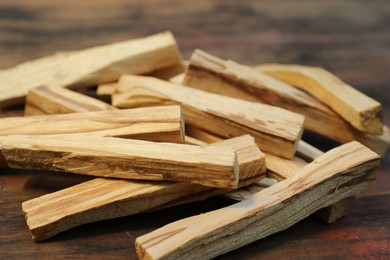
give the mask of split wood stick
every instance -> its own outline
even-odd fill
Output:
[[[346,215],[352,206],[355,199],[355,196],[351,196],[341,200],[327,207],[321,209],[317,211],[315,215],[319,218],[326,223],[331,224],[335,222]]]
[[[346,121],[330,108],[311,96],[281,81],[252,68],[234,62],[229,60],[223,60],[199,50],[196,50],[191,57],[189,65],[185,73],[183,84],[188,86],[206,91],[233,97],[239,98],[250,101],[264,103],[281,107],[305,116],[305,128],[309,130],[343,143],[357,140],[372,149],[383,156],[390,143],[390,135],[387,127],[384,127],[384,133],[380,135],[375,135],[362,132],[358,130]]]
[[[181,61],[171,66],[156,70],[145,75],[149,76],[165,80],[169,80],[169,79],[178,75],[184,72],[185,66],[186,61],[184,62]]]
[[[110,110],[116,110],[116,108],[106,103],[91,97],[63,88],[42,86],[40,87],[29,90],[26,99],[25,112],[25,116],[51,114],[61,114],[79,112],[88,112]]]
[[[304,117],[295,113],[276,107],[246,101],[214,94],[174,84],[153,78],[147,77],[126,75],[121,77],[118,83],[117,93],[112,96],[114,106],[122,108],[140,106],[147,106],[159,104],[181,104],[184,115],[188,124],[226,138],[237,136],[244,134],[251,134],[255,139],[262,151],[288,158],[292,158],[295,152],[297,143],[301,136],[303,131],[303,127]]]
[[[146,141],[117,138],[65,135],[47,136],[9,135],[2,141],[2,152],[10,168],[44,170],[49,170],[75,173],[100,177],[107,177],[128,179],[182,181],[192,182],[208,186],[224,188],[237,188],[239,171],[236,154],[233,149],[223,149],[212,147],[200,147],[191,145],[168,143],[158,143]]]
[[[352,142],[334,149],[328,152],[304,168],[295,176],[263,190],[246,200],[218,210],[187,218],[174,222],[136,239],[135,245],[139,259],[199,259],[209,259],[230,251],[277,232],[284,230],[323,207],[327,206],[368,188],[375,180],[375,175],[380,163],[379,156],[358,142]]]
[[[205,199],[211,196],[225,193],[229,190],[217,189],[184,182],[171,183],[165,182],[154,183],[143,181],[137,181],[97,178],[78,185],[24,202],[22,208],[34,241],[40,241],[71,228],[84,224],[102,220],[126,216],[138,213]],[[259,179],[264,177],[265,170],[264,165],[264,155],[259,149],[252,137],[247,135],[208,145],[211,147],[216,146],[220,148],[235,149],[240,170],[240,186],[252,179]]]
[[[0,73],[0,107],[5,106],[23,101],[23,100],[29,89],[43,85],[47,85],[51,87],[73,87],[90,86],[115,81],[123,74],[145,74],[163,68],[175,65],[181,62],[180,54],[173,36],[170,32],[162,33],[143,38],[115,43],[70,53],[63,53],[27,62],[12,68],[5,70]]]
[[[169,79],[169,82],[180,85],[184,85],[183,82],[185,74],[184,73],[180,73],[182,74],[179,74]]]
[[[374,134],[381,134],[383,130],[383,124],[381,112],[381,104],[373,99],[365,95],[341,80],[333,74],[322,68],[297,65],[271,64],[265,64],[257,67],[258,70],[304,90],[308,92],[329,106],[351,124],[356,128],[362,131]]]

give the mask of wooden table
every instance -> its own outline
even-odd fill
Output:
[[[379,1],[296,1],[214,1],[198,0],[193,2],[183,1],[124,1],[120,0],[102,1],[80,1],[70,0],[61,2],[46,0],[1,0],[0,5],[0,68],[6,68],[27,60],[61,51],[70,51],[92,46],[146,35],[170,29],[176,36],[184,57],[188,58],[194,48],[199,48],[221,57],[229,58],[248,65],[268,62],[297,63],[324,67],[383,104],[385,122],[390,126],[390,37],[389,22],[390,4],[388,0]],[[150,213],[85,225],[63,233],[41,243],[33,243],[21,212],[21,202],[80,182],[86,179],[57,173],[8,170],[2,169],[0,175],[0,259],[83,258],[95,258],[135,259],[134,240],[139,236],[175,220],[228,205],[230,202],[218,198]],[[358,196],[349,215],[332,225],[326,225],[314,217],[309,217],[287,230],[222,256],[221,259],[297,259],[390,259],[390,242],[390,152],[383,160],[377,184],[370,191]],[[305,134],[306,139],[326,150],[336,144]],[[20,113],[17,107],[3,112],[1,117]]]

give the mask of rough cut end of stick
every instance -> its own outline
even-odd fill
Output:
[[[41,241],[61,232],[83,224],[113,218],[127,216],[141,212],[150,211],[190,202],[203,200],[209,197],[225,193],[229,190],[212,188],[195,184],[183,182],[147,182],[98,178],[66,189],[49,194],[24,202],[22,208],[34,241]],[[260,151],[253,138],[247,135],[208,145],[214,147],[232,149],[236,150],[240,173],[240,185],[264,178],[264,154]]]
[[[304,89],[332,108],[356,128],[362,131],[374,134],[382,134],[383,123],[381,111],[381,104],[373,99],[365,95],[341,80],[331,73],[321,68],[296,65],[272,64],[265,64],[257,67],[258,70],[288,83],[294,86]]]
[[[57,88],[51,88],[47,86],[42,86],[40,87],[29,90],[26,99],[25,112],[25,116],[52,114],[61,114],[79,112],[88,112],[110,110],[115,110],[116,108],[106,103],[88,96],[63,88],[55,87]]]
[[[187,124],[201,128],[214,134],[228,138],[248,133],[252,135],[256,140],[261,149],[265,152],[274,153],[283,157],[292,158],[295,152],[297,143],[303,131],[304,117],[281,108],[246,101],[210,93],[174,84],[153,78],[147,77],[126,75],[121,77],[116,92],[113,96],[113,105],[123,108],[138,106],[142,106],[159,105],[173,102],[182,105]]]
[[[180,181],[193,182],[208,186],[224,188],[238,188],[239,170],[236,153],[234,149],[211,147],[199,147],[190,145],[167,143],[157,143],[145,141],[116,138],[67,135],[45,136],[11,136],[4,138],[2,145],[2,152],[10,168],[45,170],[61,171],[101,177],[108,177],[130,179]]]
[[[137,238],[135,244],[139,259],[176,259],[180,258],[191,259],[203,258],[209,259],[230,251],[287,228],[321,208],[353,195],[369,187],[375,181],[375,173],[379,166],[379,156],[367,148],[356,142],[352,142],[333,149],[305,167],[295,176],[263,190],[246,200],[218,210],[180,220],[167,225],[150,233]]]

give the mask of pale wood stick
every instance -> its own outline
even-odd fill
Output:
[[[390,143],[390,133],[387,127],[383,127],[383,134],[379,135],[375,135],[359,131],[331,109],[309,95],[291,86],[260,71],[253,68],[242,65],[229,60],[223,60],[199,50],[196,50],[191,57],[189,65],[185,73],[185,77],[182,84],[195,88],[215,93],[251,101],[269,104],[282,107],[305,116],[305,128],[309,130],[343,143],[348,142],[353,140],[357,140],[383,156]]]
[[[63,134],[92,135],[112,137],[119,137],[139,139],[143,139],[151,141],[158,141],[180,143],[184,143],[184,123],[179,106],[164,106],[160,107],[156,107],[129,109],[66,114],[62,115],[48,115],[24,117],[13,117],[0,119],[0,139],[7,135],[40,135]]]
[[[138,213],[205,199],[212,196],[228,192],[228,190],[216,189],[200,185],[182,182],[178,183],[157,183],[137,181],[98,178],[72,187],[36,198],[23,203],[22,208],[34,241],[40,241],[71,228],[87,223],[113,218],[126,216]],[[265,173],[264,162],[264,154],[260,151],[253,138],[247,135],[207,145],[211,147],[216,146],[220,148],[235,149],[240,169],[240,186],[249,181],[263,178]]]
[[[184,121],[181,114],[181,110],[179,106],[164,106],[162,107],[138,108],[134,109],[103,111],[99,112],[77,113],[62,115],[53,115],[22,117],[13,117],[0,119],[0,148],[2,140],[5,136],[14,134],[31,135],[73,134],[89,136],[90,135],[139,139],[143,140],[167,142],[184,143]],[[0,168],[8,167],[1,152],[0,153]]]
[[[116,87],[117,82],[113,82],[111,83],[99,84],[97,87],[96,94],[98,97],[100,99],[106,102],[111,103],[111,96],[114,92]]]
[[[209,259],[235,249],[272,234],[284,230],[323,207],[367,189],[375,180],[375,175],[380,163],[380,157],[369,149],[357,142],[352,142],[334,149],[328,152],[304,168],[295,176],[263,190],[246,200],[221,209],[177,221],[137,238],[135,244],[139,259],[199,259]]]
[[[252,135],[256,140],[259,146],[263,151],[288,158],[292,158],[295,152],[297,143],[302,134],[304,117],[280,108],[227,97],[206,92],[174,84],[153,78],[147,77],[126,75],[121,77],[118,83],[117,93],[112,96],[114,106],[122,108],[138,106],[144,106],[160,104],[181,104],[186,121],[190,125],[203,129],[209,132],[226,138],[248,133]]]
[[[307,164],[307,162],[311,162],[324,154],[322,151],[301,140],[298,145],[297,156],[290,160],[278,157],[270,154],[266,154],[267,176],[280,181],[292,177],[304,168]],[[346,215],[351,207],[354,197],[351,197],[324,208],[316,212],[316,216],[327,223],[333,223],[337,220]],[[225,194],[222,196],[238,201],[242,201],[265,187],[261,179],[260,181]]]
[[[26,99],[25,112],[25,116],[51,114],[61,114],[79,112],[88,112],[108,110],[115,110],[118,109],[106,103],[91,97],[73,91],[65,88],[41,86],[41,87],[31,89],[28,93]]]
[[[180,74],[179,74],[169,79],[169,82],[180,85],[186,85],[184,84],[183,83],[183,82],[185,75],[186,74],[182,73]]]
[[[188,144],[196,145],[201,146],[207,145],[207,143],[198,139],[186,135],[185,138],[185,143]]]
[[[365,95],[341,80],[333,74],[322,68],[297,65],[271,64],[265,64],[257,67],[258,70],[290,84],[296,87],[301,88],[308,92],[329,106],[351,124],[356,128],[362,131],[374,134],[381,134],[383,130],[383,124],[381,112],[381,104],[373,99]]]
[[[145,74],[163,68],[175,65],[181,62],[181,58],[174,38],[169,31],[143,38],[115,43],[70,53],[63,53],[27,62],[1,72],[0,77],[0,106],[4,106],[17,103],[23,100],[29,89],[43,85],[47,85],[53,87],[73,87],[90,86],[114,81],[118,79],[120,75],[128,73],[133,74]]]
[[[155,77],[160,79],[167,80],[180,74],[184,72],[185,66],[184,62],[180,62],[165,68],[159,69],[147,74],[147,76]]]
[[[10,168],[62,171],[100,177],[106,177],[147,180],[188,181],[208,186],[224,188],[237,188],[239,171],[236,154],[233,149],[222,149],[211,147],[200,147],[191,145],[168,143],[159,143],[137,140],[92,136],[56,135],[31,136],[25,135],[9,135],[2,141],[2,152]]]
[[[212,143],[221,141],[225,139],[219,136],[217,136],[204,130],[187,124],[185,127],[185,131],[188,136],[198,139],[206,143]]]

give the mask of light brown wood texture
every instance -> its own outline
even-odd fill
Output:
[[[117,82],[113,82],[111,83],[107,83],[98,85],[97,87],[96,94],[98,98],[106,102],[111,103],[111,96],[114,92],[116,87]]]
[[[30,89],[43,85],[54,87],[73,87],[90,86],[115,81],[123,74],[144,74],[180,63],[181,59],[175,40],[169,31],[143,38],[115,43],[107,45],[69,53],[62,53],[27,62],[0,72],[0,107],[5,106],[23,101],[25,96]]]
[[[301,136],[303,131],[303,127],[304,117],[280,108],[241,100],[214,94],[166,82],[158,79],[147,77],[126,75],[121,77],[118,83],[117,93],[112,96],[113,105],[122,108],[140,106],[144,106],[170,104],[181,104],[184,115],[188,124],[226,138],[237,136],[244,134],[250,134],[255,138],[259,146],[262,151],[289,158],[293,157],[295,152],[297,143]]]
[[[353,126],[361,131],[368,132],[374,134],[381,134],[383,130],[383,125],[381,107],[380,103],[365,95],[341,80],[333,74],[322,68],[297,65],[271,64],[265,64],[257,67],[258,70],[290,84],[296,87],[301,88],[308,92],[329,106]]]
[[[162,143],[118,138],[65,135],[43,136],[12,135],[5,137],[2,143],[2,152],[10,168],[45,170],[61,171],[101,177],[108,177],[128,179],[180,181],[193,182],[208,186],[224,188],[237,188],[239,172],[236,153],[233,149],[223,149],[211,147],[200,147],[191,145],[168,143]]]
[[[305,116],[305,128],[309,130],[343,143],[357,140],[383,156],[390,143],[390,134],[387,127],[383,127],[383,132],[380,136],[362,132],[358,130],[327,106],[304,92],[289,85],[260,71],[250,67],[242,65],[230,60],[225,60],[218,58],[200,50],[196,50],[192,55],[187,69],[182,84],[188,86],[206,91],[233,97],[239,98],[250,101],[264,103],[281,107]]]
[[[103,111],[98,112],[76,113],[61,115],[52,115],[21,117],[12,117],[0,119],[0,145],[5,136],[14,134],[29,135],[35,135],[72,134],[88,136],[93,135],[101,136],[129,138],[161,142],[184,143],[184,121],[181,114],[181,110],[179,106],[164,106],[162,107],[138,108],[134,109]],[[0,168],[8,167],[1,152],[0,153]]]
[[[140,259],[199,259],[209,259],[238,248],[252,242],[288,228],[317,210],[368,188],[375,180],[380,157],[369,149],[357,142],[352,142],[333,149],[305,167],[296,175],[259,192],[246,200],[221,209],[177,221],[137,238],[135,245]]]
[[[194,201],[202,200],[214,195],[225,193],[229,190],[217,189],[184,182],[162,182],[156,183],[150,182],[96,178],[96,179],[24,202],[22,208],[34,241],[40,241],[71,228],[87,223],[130,215],[145,211],[149,211]],[[220,148],[235,149],[240,170],[240,186],[252,180],[263,178],[265,173],[264,162],[264,154],[260,151],[253,138],[247,135],[207,145],[211,147],[215,146]]]
[[[62,134],[93,135],[111,137],[118,137],[139,139],[143,139],[151,141],[156,141],[180,143],[184,143],[184,123],[179,106],[163,106],[159,107],[139,108],[132,109],[103,111],[57,115],[48,115],[24,117],[12,117],[0,119],[0,139],[8,135],[43,135]]]
[[[25,116],[51,114],[61,114],[79,112],[88,112],[110,110],[116,110],[116,108],[104,102],[71,90],[65,88],[41,86],[40,87],[29,90],[26,98],[25,111]]]

